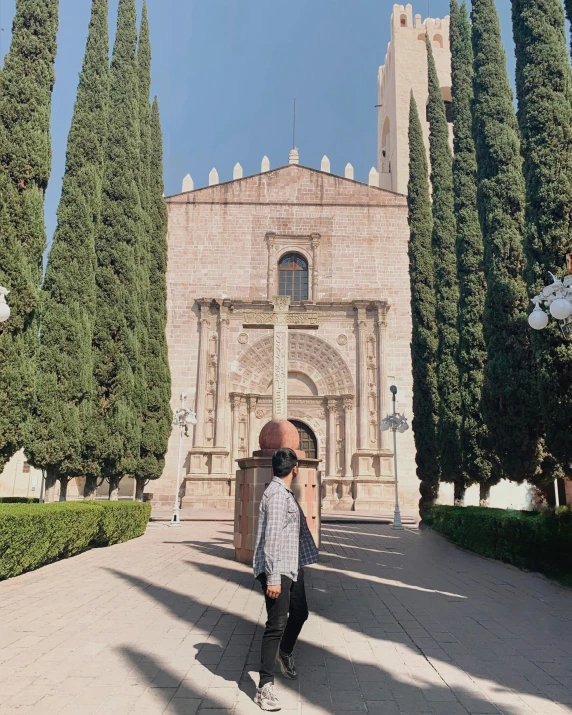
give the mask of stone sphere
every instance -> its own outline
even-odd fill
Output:
[[[299,450],[300,440],[298,430],[292,423],[287,420],[284,419],[280,420],[273,420],[267,423],[262,429],[260,433],[259,442],[261,450],[276,450],[280,448],[289,448],[295,451]]]

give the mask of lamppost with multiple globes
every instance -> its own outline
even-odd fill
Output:
[[[392,394],[393,409],[393,413],[386,416],[380,426],[381,431],[386,431],[391,429],[393,433],[394,459],[395,487],[395,504],[393,529],[398,530],[403,530],[399,504],[397,458],[397,441],[396,436],[397,432],[403,433],[409,429],[407,418],[402,414],[396,412],[396,402],[397,386],[391,386],[390,390]]]
[[[549,315],[542,307],[547,307],[552,317],[558,321],[564,337],[570,337],[572,329],[572,274],[567,274],[562,281],[549,272],[553,280],[552,284],[545,287],[540,294],[531,299],[535,307],[528,319],[529,325],[536,330],[542,330],[548,325]]]
[[[0,323],[6,322],[10,316],[11,311],[9,306],[6,300],[6,296],[11,292],[2,286],[0,286]]]
[[[187,393],[183,392],[180,397],[181,405],[175,412],[173,422],[174,426],[179,426],[179,432],[178,462],[177,471],[176,488],[172,518],[169,526],[174,527],[180,527],[180,499],[179,495],[180,483],[180,478],[182,466],[182,453],[183,437],[188,435],[188,425],[195,425],[197,421],[195,412],[187,407],[186,408]]]
[[[541,330],[547,327],[549,320],[549,316],[543,307],[548,309],[552,317],[557,320],[563,336],[568,339],[572,334],[572,253],[568,253],[566,257],[567,267],[567,275],[561,280],[549,272],[553,282],[542,290],[538,295],[531,299],[534,309],[528,319],[529,325],[536,330]],[[556,478],[554,482],[555,496],[555,505],[559,506],[558,482]]]

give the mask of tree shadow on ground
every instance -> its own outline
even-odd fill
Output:
[[[572,671],[572,653],[564,644],[569,625],[555,618],[538,617],[537,602],[548,593],[557,598],[565,592],[540,579],[530,581],[530,575],[471,556],[473,565],[485,564],[488,579],[484,585],[473,580],[470,572],[448,573],[456,567],[448,564],[432,564],[431,578],[421,578],[414,567],[415,560],[404,558],[394,534],[372,534],[371,524],[364,533],[353,525],[323,527],[325,553],[321,554],[321,568],[309,570],[313,604],[311,608],[323,618],[367,637],[390,643],[420,655],[439,669],[455,668],[482,682],[487,680],[501,711],[521,714],[525,711],[502,703],[505,693],[512,691],[531,702],[534,711],[543,714],[555,710],[554,700],[565,706],[572,702],[572,696],[567,685],[566,674]],[[235,563],[233,551],[222,538],[213,553],[212,543],[198,541],[188,542],[195,549],[221,559],[221,565],[187,562],[193,567],[218,578],[250,588],[252,583],[244,578],[244,568]],[[383,538],[383,547],[379,550],[355,543],[355,535]],[[522,612],[511,622],[513,607],[527,597],[530,622],[522,621]],[[438,539],[448,554],[460,553],[457,548]],[[527,578],[527,594],[518,590],[522,578]],[[372,552],[383,557],[383,564],[372,559]],[[359,593],[361,606],[357,609],[352,602]],[[552,633],[552,642],[545,636]]]
[[[303,704],[322,708],[332,713],[362,712],[419,715],[423,713],[454,715],[461,713],[505,713],[512,715],[524,715],[521,707],[511,702],[511,692],[499,684],[497,700],[507,701],[493,705],[467,677],[465,686],[457,684],[449,685],[415,646],[404,644],[390,633],[371,633],[379,642],[370,653],[383,659],[384,667],[369,662],[361,646],[367,634],[365,629],[360,639],[348,644],[349,657],[335,641],[323,648],[302,639],[296,650],[301,672],[299,681],[280,688],[284,709],[297,709],[299,695]],[[171,712],[183,715],[188,704],[175,702],[175,692],[178,700],[201,700],[201,709],[218,708],[230,713],[228,699],[220,699],[221,682],[234,686],[237,696],[250,701],[254,693],[254,681],[248,670],[257,670],[263,626],[244,615],[222,610],[198,599],[134,576],[113,570],[114,574],[144,592],[166,611],[193,627],[193,634],[197,639],[199,630],[204,633],[204,639],[193,640],[193,653],[186,649],[186,664],[177,657],[177,664],[189,669],[201,667],[201,673],[195,672],[186,680],[181,672],[174,674],[150,653],[128,648],[120,649],[153,688],[167,682],[177,687],[164,690],[165,702],[171,702]],[[224,581],[230,575],[245,588],[246,583],[231,569],[220,571],[212,575]],[[409,665],[391,663],[396,649],[404,656]],[[232,638],[236,635],[248,636],[238,642]],[[216,682],[210,681],[201,674],[209,673]],[[203,571],[205,564],[194,564]],[[260,612],[264,604],[260,593]],[[311,588],[314,575],[309,572]],[[321,618],[329,617],[319,609]],[[353,628],[354,623],[343,624]]]

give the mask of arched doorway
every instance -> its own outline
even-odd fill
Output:
[[[317,459],[317,441],[313,430],[306,424],[298,420],[288,420],[297,428],[300,438],[300,450],[305,452],[307,457],[311,459]]]

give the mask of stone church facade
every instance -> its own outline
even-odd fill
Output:
[[[272,417],[273,332],[270,328],[247,324],[248,314],[273,312],[273,298],[280,294],[291,295],[288,344],[288,418],[298,426],[304,449],[320,459],[323,510],[391,511],[394,491],[392,434],[379,432],[380,421],[391,408],[389,385],[398,385],[399,410],[411,417],[412,383],[410,353],[411,327],[407,245],[409,236],[406,197],[369,185],[292,163],[279,169],[168,197],[169,218],[168,297],[168,340],[173,383],[173,407],[184,390],[193,399],[198,419],[184,446],[184,508],[232,508],[236,460],[256,450],[261,427]],[[418,482],[415,472],[412,431],[398,436],[402,504],[412,507],[418,502]],[[172,435],[163,478],[149,487],[155,503],[172,502],[175,494],[178,440]],[[305,327],[304,313],[317,315],[316,326]]]

